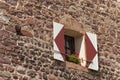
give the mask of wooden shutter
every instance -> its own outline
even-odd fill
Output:
[[[54,59],[61,60],[59,61],[64,61],[64,55],[65,51],[64,46],[64,30],[63,25],[56,22],[53,22],[53,34],[54,42],[53,40],[54,52]]]
[[[88,67],[90,69],[96,70],[97,72],[98,68],[98,55],[97,50],[98,52],[97,47],[97,38],[96,34],[91,33],[87,32],[86,31],[85,37],[85,41],[86,53],[86,57],[87,61],[86,59],[87,62],[86,67]]]

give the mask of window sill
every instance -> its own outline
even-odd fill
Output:
[[[81,66],[81,65],[70,62],[66,61],[65,64],[66,62],[66,67],[72,68],[78,70],[88,72],[88,69],[84,67]]]

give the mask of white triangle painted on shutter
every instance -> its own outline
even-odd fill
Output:
[[[59,61],[64,61],[63,57],[60,52],[56,51],[54,51],[54,59],[61,60]]]
[[[86,33],[91,41],[91,42],[93,45],[96,51],[98,51],[97,48],[97,35],[92,33],[86,32],[88,33]]]
[[[63,27],[65,25],[63,25],[59,23],[53,22],[53,36],[55,40],[56,37],[59,33]]]
[[[81,61],[81,65],[85,67],[86,65],[86,57],[85,44],[85,37],[84,35],[82,41],[81,46],[80,53],[79,57]]]
[[[90,64],[88,68],[98,71],[99,67],[98,66],[98,55],[97,53],[93,60],[91,64]]]
[[[53,45],[55,51],[58,51],[59,53],[59,50],[55,42],[55,40],[53,43],[54,47]]]
[[[61,60],[59,61],[64,61],[64,60],[57,46],[55,42],[54,43],[54,59]]]
[[[59,49],[58,48],[57,43],[56,45],[55,39],[61,30],[62,30],[63,26],[64,25],[54,22],[53,23],[53,34],[54,40],[53,41],[54,53],[54,59],[61,60],[59,61],[64,61],[62,54],[61,54]]]

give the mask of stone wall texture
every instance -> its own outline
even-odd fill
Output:
[[[0,80],[120,80],[120,4],[119,0],[0,0]],[[82,71],[80,71],[63,66],[62,62],[57,62],[53,57],[53,26],[52,22],[55,21],[59,22],[65,15],[70,15],[80,23],[82,27],[88,31],[90,31],[97,34],[98,38],[99,58],[99,66],[100,68],[98,72],[92,71],[87,72],[80,70]],[[22,36],[16,34],[15,26],[21,27],[21,32]]]

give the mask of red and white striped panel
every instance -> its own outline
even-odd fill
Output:
[[[86,52],[87,65],[85,66],[88,67],[90,69],[96,70],[97,72],[98,68],[98,55],[97,50],[98,52],[97,47],[97,38],[96,34],[91,33],[87,32],[86,32],[85,36],[85,40]]]
[[[54,42],[53,40],[54,52],[54,59],[61,60],[59,61],[64,61],[64,55],[63,54],[65,53],[64,44],[64,30],[63,26],[65,26],[61,24],[56,22],[53,22],[53,34]]]

